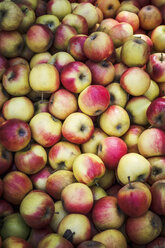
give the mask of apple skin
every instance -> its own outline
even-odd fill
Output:
[[[99,186],[94,185],[90,187],[91,191],[92,191],[93,197],[94,202],[100,199],[105,196],[107,196],[107,194],[105,190],[101,187]]]
[[[64,88],[74,93],[79,93],[92,83],[92,76],[90,70],[85,63],[84,63],[80,61],[73,61],[75,62],[70,62],[70,63],[64,66],[61,72],[61,77],[60,77],[62,85],[64,86]]]
[[[147,158],[149,157],[156,156],[164,156],[165,154],[165,132],[162,130],[158,128],[150,128],[144,130],[139,137],[138,142],[138,147],[139,153]],[[149,141],[150,139],[150,143]]]
[[[40,16],[36,18],[36,23],[39,24],[43,24],[47,26],[52,32],[54,34],[57,28],[60,24],[60,22],[58,18],[57,17],[57,16],[50,14],[46,14],[45,12],[45,14]]]
[[[60,89],[50,95],[48,107],[49,113],[56,117],[57,118],[62,119],[60,120],[65,120],[67,116],[68,116],[72,113],[77,111],[78,107],[77,100],[76,96],[69,91],[65,89]]]
[[[162,179],[165,179],[165,156],[155,156],[157,157],[152,157],[148,158],[149,163],[150,161],[151,167],[151,173],[147,181],[151,186],[154,182],[155,182]]]
[[[7,58],[1,55],[0,56],[0,80],[1,80],[4,73],[8,67],[8,63],[9,63]]]
[[[43,99],[40,100],[33,103],[34,105],[34,115],[38,114],[39,113],[45,112],[49,112],[48,108],[49,102],[48,100],[41,100]]]
[[[24,173],[19,171],[12,171],[5,174],[5,176],[3,178],[3,198],[9,202],[15,205],[19,205],[27,193],[32,190],[33,186],[31,181],[29,177]]]
[[[106,248],[105,245],[100,242],[96,241],[89,240],[91,241],[85,241],[81,243],[76,247],[79,248],[88,248],[90,247],[93,248],[91,247],[96,248]]]
[[[18,5],[21,10],[23,14],[22,22],[20,24],[18,28],[18,31],[21,33],[26,33],[30,27],[31,26],[35,23],[36,16],[35,15],[35,11],[30,7],[23,3],[22,3],[18,4]]]
[[[149,209],[146,213],[141,216],[137,217],[129,217],[126,221],[126,234],[127,234],[129,239],[134,243],[140,245],[145,245],[147,244],[159,236],[161,232],[162,226],[161,217]],[[145,233],[144,231],[145,229]]]
[[[130,124],[130,119],[126,110],[122,107],[118,105],[111,105],[100,115],[99,124],[100,128],[107,134],[110,136],[113,136],[120,137],[126,133],[129,128]]]
[[[9,119],[11,120],[7,120],[0,125],[0,141],[1,143],[7,150],[12,151],[18,151],[26,147],[30,141],[31,139],[31,130],[29,124],[21,120],[17,119]]]
[[[146,158],[141,155],[137,153],[127,153],[121,158],[118,164],[117,171],[117,177],[120,183],[124,185],[129,183],[128,178],[129,176],[131,182],[137,181],[146,182],[150,174],[151,170],[151,166],[149,162]]]
[[[65,0],[63,0],[60,2],[57,0],[49,0],[47,4],[47,12],[48,14],[52,14],[56,16],[57,16],[57,17],[61,22],[65,16],[70,13],[71,13],[71,5],[69,1]]]
[[[92,84],[97,85],[101,85],[105,86],[112,82],[115,76],[115,70],[114,66],[110,61],[106,60],[100,62],[96,62],[89,60],[88,59],[85,63],[89,68],[92,74]]]
[[[154,127],[162,129],[165,129],[165,98],[161,97],[160,97],[156,98],[156,99],[152,101],[147,110],[147,112],[146,112],[149,123]]]
[[[117,198],[112,196],[105,196],[95,202],[93,207],[92,210],[92,219],[96,227],[97,228],[102,231],[105,230],[109,229],[113,229],[113,228],[117,229],[124,223],[125,217],[124,213],[120,210],[117,202]]]
[[[78,145],[65,141],[60,141],[51,147],[48,153],[48,157],[50,166],[55,170],[62,170],[60,169],[66,170],[70,170],[71,172],[72,168],[73,162],[76,157],[81,154],[81,151]]]
[[[110,248],[114,246],[118,247],[127,248],[128,246],[127,247],[127,242],[125,237],[119,230],[115,229],[111,228],[113,229],[108,229],[104,231],[102,231],[92,237],[93,242],[94,241],[97,241],[102,243],[107,247],[105,248]]]
[[[48,177],[46,183],[46,192],[55,199],[58,200],[60,200],[61,199],[61,195],[62,191],[66,186],[71,184],[75,182],[76,181],[74,175],[72,171],[64,170],[61,169],[61,170],[56,171],[52,173]]]
[[[75,182],[68,185],[62,190],[61,195],[61,199],[63,203],[64,208],[67,212],[72,213],[76,213],[85,214],[89,213],[93,206],[94,201],[92,192],[90,188],[86,185],[82,183]]]
[[[69,239],[72,243],[72,244],[76,246],[77,245],[84,241],[90,240],[91,238],[91,224],[89,219],[86,215],[75,213],[70,213],[63,218],[59,224],[57,232],[59,234],[66,238],[67,238],[69,234],[70,239]]]
[[[146,248],[160,248],[164,246],[165,246],[165,237],[157,237],[157,238],[146,245]]]
[[[3,241],[3,247],[6,248],[16,247],[23,248],[32,248],[32,246],[24,239],[17,237],[11,236],[7,238]]]
[[[49,166],[45,166],[43,169],[36,173],[32,175],[30,175],[30,178],[33,184],[34,188],[39,190],[46,191],[46,185],[48,177],[51,175],[51,168]]]
[[[106,168],[111,169],[116,169],[118,165],[118,163],[122,156],[126,154],[127,152],[127,146],[126,144],[121,138],[117,137],[108,137],[104,139],[99,143],[97,155],[101,158],[104,163],[106,167]]]
[[[49,234],[44,237],[39,241],[41,242],[39,242],[37,247],[40,248],[46,248],[44,247],[53,248],[59,248],[57,247],[64,248],[72,248],[74,247],[71,242],[63,237],[63,236],[56,233],[53,233]]]
[[[40,145],[36,143],[28,146],[24,149],[15,153],[14,158],[15,164],[18,170],[24,172],[24,173],[29,175],[34,174],[38,172],[45,167],[45,166],[47,162],[47,154],[44,148]]]
[[[114,1],[110,0],[106,1],[101,0],[97,0],[95,3],[95,5],[96,5],[100,8],[103,13],[104,19],[109,18],[114,18],[116,14],[117,10],[120,6],[120,1],[116,0]],[[109,7],[110,5],[110,9]]]
[[[4,174],[11,168],[13,160],[13,156],[12,152],[8,151],[5,147],[4,148],[2,144],[0,144],[0,175],[3,175]]]
[[[100,85],[91,85],[87,87],[82,91],[81,92],[78,97],[78,104],[81,111],[86,114],[92,116],[97,116],[104,112],[107,108],[109,106],[110,100],[110,96],[109,92],[104,86]]]
[[[150,85],[148,89],[145,93],[144,96],[145,96],[151,101],[155,100],[156,98],[160,96],[160,90],[159,86],[156,82],[151,79],[150,81]]]
[[[117,14],[115,18],[115,21],[116,19],[119,23],[124,22],[128,23],[132,26],[133,30],[133,33],[137,31],[138,30],[140,25],[139,20],[139,18],[137,14],[132,12],[126,11],[127,10],[123,11],[122,11]]]
[[[85,41],[84,44],[83,48],[85,56],[89,59],[96,62],[99,62],[106,59],[113,53],[114,49],[114,45],[112,40],[110,36],[104,32],[100,31],[95,31],[97,32],[92,32]]]
[[[114,26],[119,23],[116,19],[112,18],[105,18],[107,19],[103,19],[100,24],[97,30],[100,31],[102,31],[108,34],[109,34],[109,30]]]
[[[65,138],[68,141],[75,144],[82,144],[88,141],[91,137],[94,131],[94,125],[90,117],[83,113],[79,112],[75,112],[71,114],[64,120],[64,121],[62,125],[62,134]]]
[[[109,187],[111,187],[115,182],[116,177],[115,174],[115,170],[106,168],[105,173],[99,180],[98,182],[99,186],[103,188],[105,190],[109,189]]]
[[[3,218],[9,215],[14,213],[15,209],[14,211],[14,207],[12,203],[10,203],[7,201],[3,199],[0,199],[0,218]]]
[[[51,54],[48,52],[42,52],[44,53],[40,53],[34,54],[30,60],[30,63],[29,64],[31,69],[37,64],[45,63],[49,63],[48,62],[51,57]]]
[[[117,198],[118,191],[122,188],[122,185],[118,183],[114,183],[113,185],[109,187],[106,191],[107,195],[116,197]]]
[[[151,204],[152,196],[149,188],[144,183],[140,182],[133,182],[129,184],[127,184],[121,188],[118,192],[117,196],[118,204],[122,211],[128,216],[134,217],[138,217],[142,215],[147,212]]]
[[[46,193],[40,190],[32,190],[25,196],[21,203],[19,208],[21,216],[22,216],[26,224],[33,228],[40,229],[44,227],[49,224],[52,217],[53,217],[54,211],[54,203],[52,198]],[[33,208],[29,208],[29,206],[33,206]]]
[[[149,57],[149,59],[147,63],[147,71],[152,79],[158,83],[163,83],[165,80],[165,75],[164,71],[165,65],[165,60],[164,53],[157,52],[152,54]]]
[[[164,195],[165,195],[164,192],[165,179],[161,179],[157,181],[152,184],[150,189],[151,191],[152,196],[152,200],[150,209],[155,213],[159,215],[163,215],[165,214],[164,199],[165,198]]]
[[[78,182],[83,183],[84,183],[88,186],[92,186],[93,185],[104,175],[105,171],[105,166],[103,162],[97,155],[90,153],[83,153],[85,154],[81,154],[74,160],[73,165],[73,173]]]
[[[62,125],[61,121],[52,116],[51,114],[46,112],[42,112],[34,116],[31,120],[29,124],[32,133],[32,137],[36,142],[45,147],[49,147],[53,145],[59,141],[61,137],[61,133]]]
[[[9,99],[9,95],[5,89],[4,88],[1,82],[0,84],[0,109],[2,109],[4,103]]]

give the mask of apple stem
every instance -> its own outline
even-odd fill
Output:
[[[130,176],[128,176],[128,181],[130,190],[131,189],[133,189],[133,187],[131,183]]]
[[[73,232],[69,229],[67,229],[63,235],[64,238],[71,242],[72,242],[73,236],[75,233],[76,232]]]

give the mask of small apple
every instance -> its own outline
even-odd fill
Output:
[[[71,13],[67,15],[66,14],[62,21],[63,24],[66,24],[71,26],[75,28],[78,34],[82,34],[87,35],[88,33],[88,24],[86,18],[81,15],[76,14],[72,13]]]
[[[104,19],[109,18],[114,18],[118,9],[120,6],[120,1],[118,0],[106,0],[108,1],[101,0],[97,0],[96,3],[99,8],[100,8],[103,13]]]
[[[109,30],[115,25],[119,23],[116,19],[112,18],[106,18],[102,20],[97,30],[100,31],[102,31],[108,34],[109,34]]]
[[[54,203],[52,198],[46,193],[40,190],[33,190],[27,194],[23,199],[21,202],[20,207],[20,213],[24,220],[27,225],[33,228],[39,229],[44,227],[48,224],[49,224],[52,217],[53,217],[54,211]],[[32,208],[30,207],[33,206]]]
[[[34,54],[30,60],[30,63],[29,64],[31,69],[37,64],[45,63],[49,63],[48,62],[51,57],[51,54],[48,52],[42,52],[44,53],[40,53]]]
[[[144,94],[144,96],[145,96],[151,101],[155,100],[158,96],[159,98],[160,92],[161,91],[159,87],[159,86],[156,82],[151,79],[149,88],[148,89]]]
[[[85,153],[81,154],[74,160],[73,165],[73,172],[75,177],[77,181],[81,183],[85,183],[87,186],[91,186],[95,184],[95,183],[99,181],[99,177],[100,178],[104,175],[105,171],[105,166],[103,162],[97,155],[90,153]]]
[[[150,161],[151,167],[151,173],[147,181],[148,183],[152,185],[155,182],[161,179],[165,179],[165,156],[155,156],[157,157],[152,157],[148,158],[149,163]]]
[[[115,170],[106,168],[104,175],[99,179],[98,184],[99,186],[103,188],[103,189],[107,191],[107,189],[109,189],[114,183],[116,178],[115,174]]]
[[[22,33],[26,33],[28,30],[35,22],[36,17],[35,12],[31,7],[26,4],[22,2],[23,3],[18,4],[18,5],[22,12],[23,16],[22,20],[18,28],[18,31]]]
[[[63,1],[55,0],[49,0],[47,4],[47,13],[49,14],[53,14],[51,15],[57,16],[57,17],[61,22],[62,20],[67,14],[71,13],[71,3],[67,0],[61,0]]]
[[[35,115],[42,112],[49,112],[48,107],[49,101],[47,100],[41,100],[43,99],[40,100],[33,103],[34,105],[34,115]]]
[[[100,199],[105,196],[107,196],[107,194],[105,190],[101,187],[99,186],[94,185],[89,188],[91,189],[93,196],[93,200],[96,201]]]
[[[153,80],[157,82],[158,83],[163,83],[165,80],[165,75],[164,71],[165,65],[165,58],[164,53],[158,52],[154,53],[152,53],[149,57],[149,59],[147,65],[147,71]],[[160,44],[160,41],[159,42]]]
[[[57,16],[56,16],[52,14],[45,14],[43,15],[42,15],[36,18],[36,23],[38,24],[42,24],[47,26],[52,32],[54,34],[57,28],[60,24],[60,22]]]
[[[27,193],[31,191],[33,187],[32,183],[30,179],[25,173],[18,171],[12,171],[7,173],[6,173],[4,177],[3,178],[3,198],[9,202],[15,205],[19,205]]]
[[[52,233],[50,234],[49,234],[42,238],[39,242],[37,248],[46,248],[44,247],[51,248],[59,248],[57,247],[64,248],[73,248],[73,247],[72,243],[61,235],[60,235],[56,233]]]
[[[128,11],[125,10],[121,11],[116,15],[115,20],[117,20],[119,23],[124,22],[129,23],[132,27],[133,28],[133,32],[135,32],[139,29],[140,23],[139,18],[137,14],[129,11]]]

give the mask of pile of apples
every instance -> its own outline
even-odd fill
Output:
[[[0,0],[0,177],[0,248],[90,248],[160,248],[165,247],[165,0],[72,0]]]

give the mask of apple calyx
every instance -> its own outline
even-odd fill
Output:
[[[100,65],[106,68],[110,65],[109,64],[108,61],[104,60],[103,62],[102,60],[100,64],[102,64]]]
[[[79,79],[83,81],[83,80],[85,77],[85,75],[81,73],[79,76]]]
[[[131,183],[130,176],[128,176],[128,179],[129,189],[134,189],[134,188]]]
[[[9,81],[13,79],[15,77],[15,73],[12,71],[9,75],[8,79]]]
[[[2,21],[5,16],[7,12],[6,10],[0,10],[0,23]]]
[[[64,232],[63,236],[64,238],[71,242],[73,241],[73,234],[74,236],[75,232],[73,232],[69,229],[68,229]]]
[[[65,161],[62,161],[58,163],[59,170],[65,169],[66,167]]]
[[[21,127],[18,131],[19,136],[23,137],[25,135],[26,131],[22,128]]]
[[[7,160],[9,157],[9,152],[4,148],[3,147],[2,152],[1,154],[3,159]]]
[[[152,175],[157,176],[155,175],[159,175],[162,171],[162,169],[160,168],[158,168],[154,166],[153,168],[152,166]]]
[[[85,131],[86,127],[82,124],[80,127],[80,131],[83,132]]]
[[[94,34],[90,36],[91,41],[92,40],[96,39],[97,35],[98,34]]]

